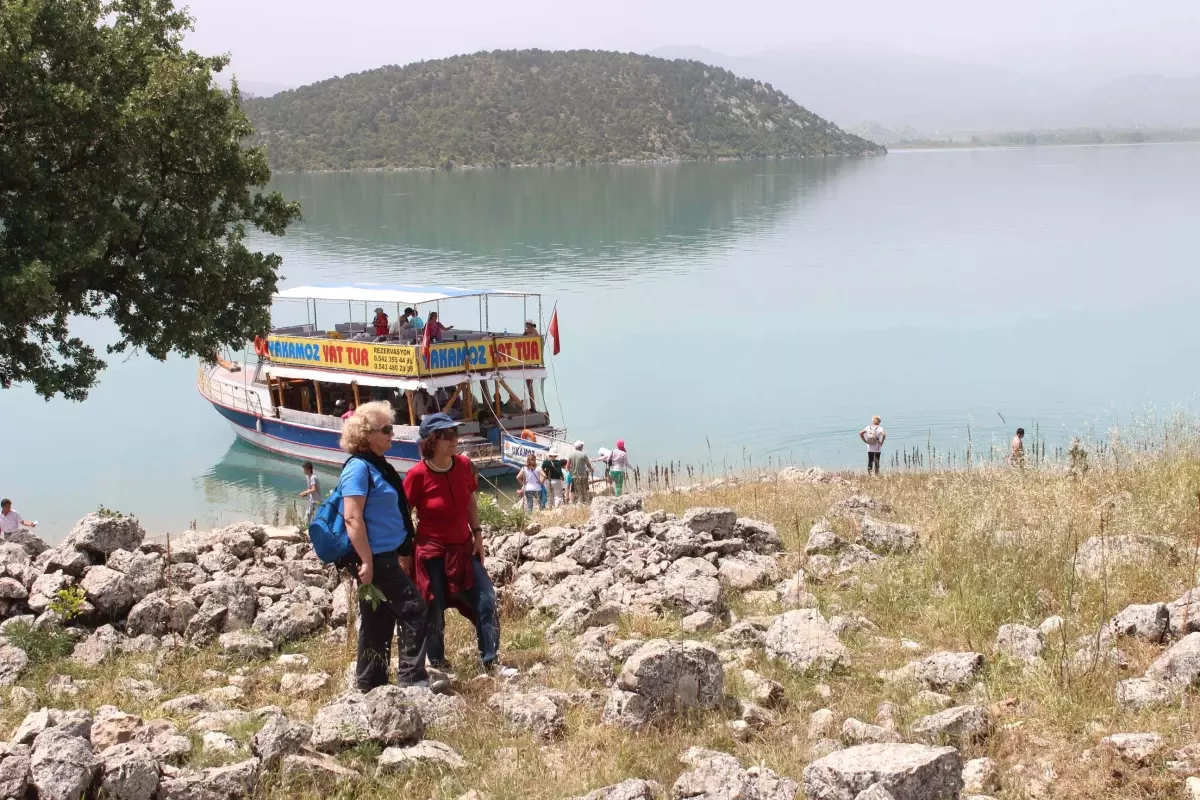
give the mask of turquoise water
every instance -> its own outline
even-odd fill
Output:
[[[634,463],[646,467],[671,459],[719,470],[781,461],[856,467],[864,457],[856,433],[877,412],[890,433],[886,458],[902,449],[964,450],[969,426],[975,453],[1006,440],[1017,425],[1041,430],[1051,448],[1078,432],[1101,432],[1149,404],[1190,406],[1197,388],[1194,316],[1200,246],[1200,145],[893,153],[883,158],[421,173],[279,175],[274,186],[303,205],[305,219],[282,239],[261,239],[284,257],[285,284],[346,280],[483,285],[540,292],[559,308],[564,350],[552,365],[551,410],[591,451],[625,437]],[[195,363],[138,357],[112,363],[87,403],[41,402],[25,389],[2,392],[5,457],[0,490],[47,533],[59,534],[98,504],[138,514],[155,533],[246,518],[270,519],[304,487],[298,468],[235,443],[232,431],[194,392]],[[515,330],[536,308],[511,301],[489,306],[491,322]],[[477,324],[478,307],[442,307],[447,323]],[[345,313],[341,307],[320,310],[323,322]],[[303,313],[294,306],[280,309],[280,319]]]

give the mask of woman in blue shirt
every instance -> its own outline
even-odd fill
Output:
[[[339,484],[343,498],[343,515],[351,542],[359,561],[357,572],[360,585],[374,585],[386,599],[373,606],[370,600],[360,600],[356,683],[362,693],[388,683],[388,665],[393,635],[397,638],[399,660],[396,681],[401,685],[427,685],[428,678],[425,666],[425,602],[411,578],[413,565],[413,525],[400,474],[383,458],[392,442],[394,412],[390,404],[381,401],[362,404],[344,424],[340,445],[351,456],[343,467]]]

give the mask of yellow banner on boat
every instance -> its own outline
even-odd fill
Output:
[[[420,345],[394,345],[299,337],[270,336],[266,344],[271,363],[397,377],[415,377],[450,374],[462,372],[543,366],[542,339],[536,336],[500,337],[494,339],[440,343],[431,346],[427,365]]]

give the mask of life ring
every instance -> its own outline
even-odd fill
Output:
[[[537,440],[536,434],[534,434],[530,429],[526,429],[521,432],[520,438],[527,441],[536,442]]]
[[[261,357],[266,357],[268,354],[268,350],[267,341],[260,336],[256,336],[254,340],[254,352]]]

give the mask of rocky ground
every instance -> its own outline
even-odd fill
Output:
[[[477,673],[473,631],[451,615],[452,674],[436,675],[432,688],[383,687],[363,696],[352,689],[354,612],[351,585],[320,564],[294,532],[248,524],[148,541],[137,520],[107,513],[89,515],[54,549],[31,536],[0,546],[0,680],[8,744],[0,744],[0,796],[71,800],[96,792],[124,800],[340,795],[480,800],[506,798],[825,800],[1095,797],[1200,798],[1200,746],[1194,743],[1196,690],[1200,685],[1200,597],[1191,532],[1200,529],[1189,487],[1200,484],[1200,465],[1158,462],[1085,478],[1007,473],[908,476],[872,481],[795,470],[755,484],[709,486],[689,493],[596,500],[588,512],[542,517],[522,531],[490,531],[488,566],[501,590],[504,660],[520,673],[504,680]]]

